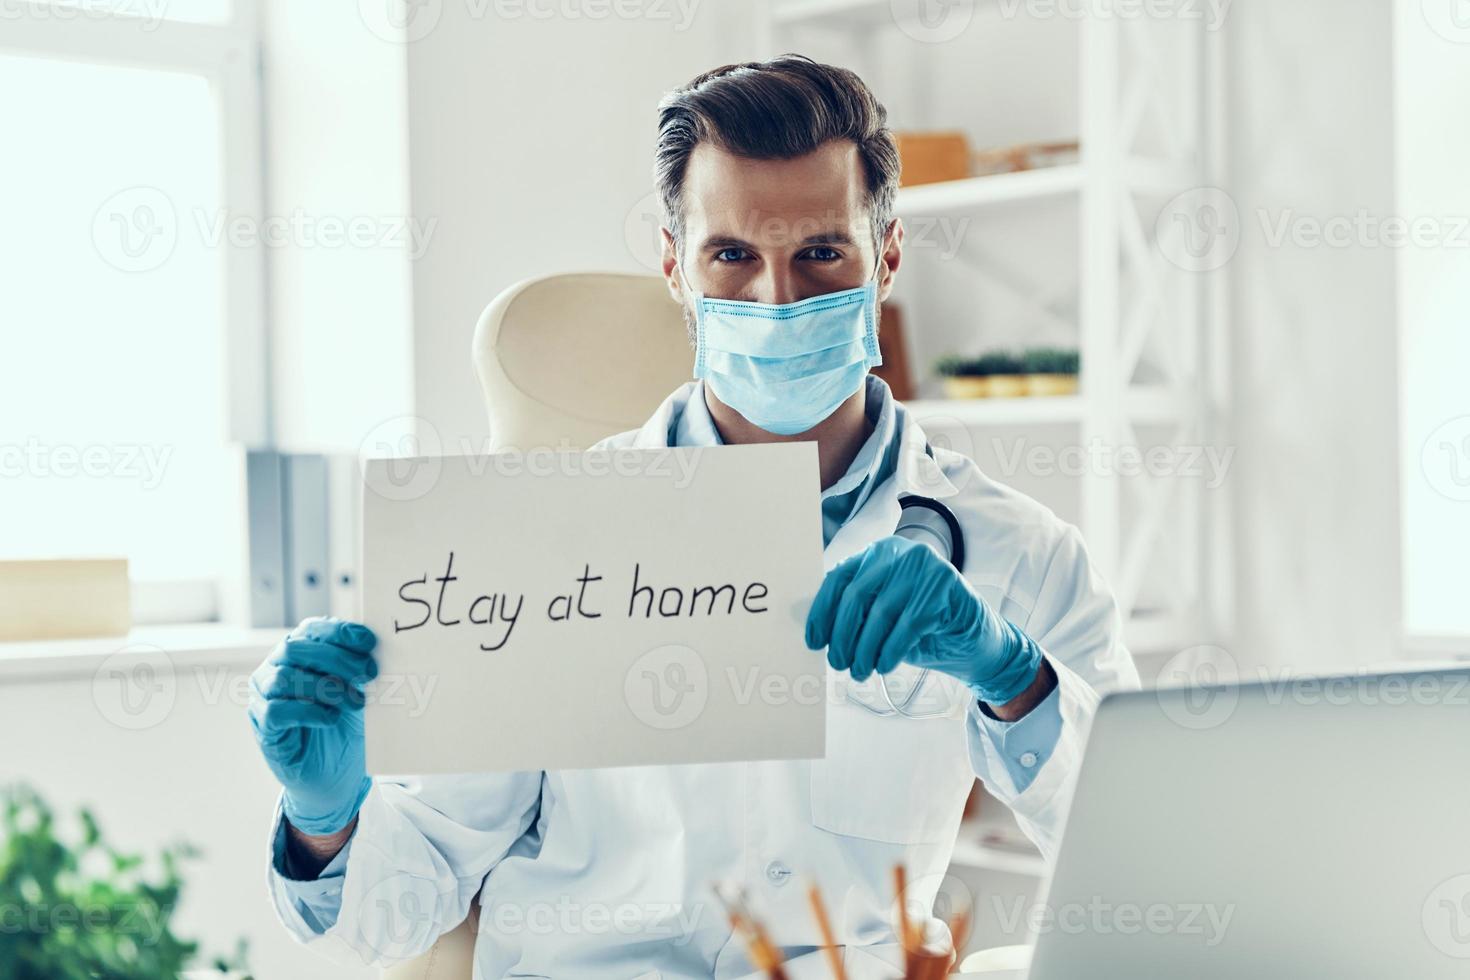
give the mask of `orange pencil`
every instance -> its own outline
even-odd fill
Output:
[[[913,945],[912,934],[906,907],[906,867],[900,863],[894,867],[895,888],[897,895],[899,926],[898,930],[900,943],[906,953]]]
[[[847,980],[844,965],[817,885],[813,883],[809,889],[809,899],[821,933],[826,952],[834,977],[838,980]]]

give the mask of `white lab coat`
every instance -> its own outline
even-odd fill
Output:
[[[924,717],[878,715],[842,696],[852,679],[831,672],[826,759],[426,777],[376,784],[365,801],[352,843],[312,889],[320,906],[341,904],[334,923],[319,936],[296,900],[303,888],[270,871],[270,886],[280,917],[294,936],[335,956],[381,963],[416,956],[462,919],[478,893],[481,905],[476,977],[743,977],[753,970],[709,887],[716,880],[741,881],[776,943],[788,949],[792,979],[829,976],[821,956],[808,951],[820,941],[805,895],[807,880],[820,883],[852,978],[894,976],[892,867],[903,861],[911,882],[910,908],[929,908],[949,864],[964,801],[976,776],[1015,811],[1022,827],[1050,859],[1100,690],[1138,685],[1114,600],[1090,565],[1077,530],[1031,499],[984,476],[973,461],[937,446],[929,456],[922,431],[900,412],[901,442],[896,471],[837,532],[824,552],[827,568],[895,529],[903,492],[942,499],[958,517],[966,536],[966,576],[992,608],[1027,632],[1045,651],[1058,676],[1062,731],[1056,746],[1024,791],[1016,791],[990,721],[958,682],[934,673],[911,710]],[[643,428],[606,439],[601,447],[666,446],[671,421],[699,386],[690,382],[670,396]],[[855,695],[876,704],[870,680]],[[485,738],[495,738],[495,719],[485,719]],[[893,677],[894,699],[906,689]]]

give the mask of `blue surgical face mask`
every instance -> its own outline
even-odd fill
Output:
[[[815,427],[862,387],[869,368],[882,363],[877,340],[877,275],[861,286],[785,304],[713,299],[697,292],[692,295],[697,324],[694,378],[703,379],[719,400],[762,429],[779,435],[792,435]]]

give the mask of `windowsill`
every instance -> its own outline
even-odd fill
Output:
[[[1416,660],[1461,660],[1470,659],[1470,635],[1464,636],[1417,634],[1410,634],[1404,637],[1403,648],[1406,657]]]
[[[115,669],[125,669],[131,664],[150,664],[164,670],[205,666],[254,667],[284,635],[286,627],[256,629],[213,623],[166,626],[154,625],[137,626],[124,636],[0,642],[0,681],[63,679],[93,675],[105,664]]]

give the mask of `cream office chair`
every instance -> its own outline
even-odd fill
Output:
[[[683,317],[660,276],[586,273],[552,275],[523,281],[506,289],[482,313],[473,336],[473,359],[489,413],[492,449],[545,447],[581,449],[610,434],[641,426],[667,394],[691,377],[693,356]],[[465,921],[445,935],[422,957],[384,970],[384,980],[470,980],[478,912],[476,904]],[[992,968],[1001,965],[972,956],[966,968]]]

